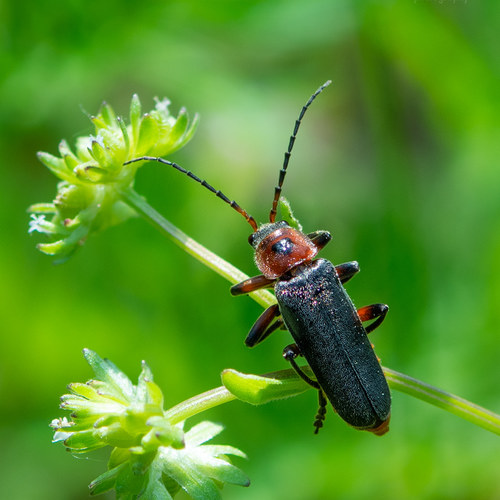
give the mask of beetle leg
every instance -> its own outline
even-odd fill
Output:
[[[318,251],[322,249],[331,239],[331,235],[328,231],[320,230],[319,230],[308,234],[307,233],[307,237],[311,240],[318,250]]]
[[[259,343],[266,339],[268,336],[276,330],[281,328],[283,330],[284,322],[282,318],[278,318],[275,322],[270,325],[259,340]],[[286,326],[284,329],[286,330]]]
[[[245,344],[249,347],[253,347],[262,341],[275,330],[282,325],[283,321],[282,320],[278,320],[273,323],[273,320],[280,315],[279,307],[276,303],[264,311],[252,327],[245,340]]]
[[[386,304],[372,304],[374,305],[366,306],[361,308],[357,311],[361,321],[366,321],[377,318],[376,320],[364,328],[368,334],[369,333],[379,326],[385,318],[389,308]]]
[[[301,378],[309,385],[316,389],[320,390],[320,386],[318,382],[313,380],[303,372],[303,370],[299,367],[295,361],[295,358],[301,354],[299,349],[296,344],[290,344],[284,348],[283,352],[283,356],[285,360],[289,361],[292,367]]]
[[[317,381],[313,380],[305,374],[295,361],[295,358],[301,354],[297,344],[290,344],[283,349],[283,357],[290,362],[293,368],[300,377],[309,385],[318,390],[318,394],[319,406],[318,411],[315,417],[314,425],[315,429],[314,433],[317,434],[322,426],[325,419],[327,403],[327,400],[322,389]]]
[[[342,284],[343,284],[350,280],[360,270],[359,265],[357,261],[352,261],[335,266],[335,269]]]
[[[259,289],[270,287],[274,284],[276,280],[267,278],[263,275],[258,275],[243,281],[231,287],[230,291],[233,296],[241,295],[250,293]]]
[[[324,393],[322,389],[319,389],[318,392],[319,407],[315,418],[314,425],[315,429],[314,434],[318,434],[319,430],[323,425],[326,416],[327,406],[327,400]]]

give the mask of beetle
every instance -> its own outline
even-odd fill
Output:
[[[254,230],[248,239],[255,252],[255,263],[262,274],[253,277],[233,286],[230,293],[234,296],[245,294],[264,288],[274,288],[277,303],[266,309],[257,320],[246,337],[245,344],[250,347],[257,345],[277,329],[287,329],[295,341],[283,349],[283,356],[302,379],[318,391],[319,408],[314,421],[315,433],[323,426],[328,399],[341,418],[354,428],[369,431],[380,437],[389,430],[391,399],[389,388],[378,359],[367,335],[381,324],[390,308],[384,304],[376,304],[356,309],[343,285],[360,270],[356,261],[335,265],[323,258],[315,259],[318,253],[332,238],[329,232],[321,230],[306,234],[292,227],[285,221],[276,221],[277,209],[290,157],[303,116],[313,101],[331,82],[327,81],[315,91],[302,108],[295,123],[276,186],[268,223],[259,226],[254,218],[220,191],[177,164],[161,158],[144,156],[130,161],[154,160],[169,165],[187,175],[211,191],[243,216]],[[315,379],[308,376],[295,360],[299,355],[305,357]],[[362,322],[374,320],[364,328]]]

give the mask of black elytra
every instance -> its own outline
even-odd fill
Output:
[[[320,386],[339,415],[353,427],[380,432],[382,425],[389,419],[391,399],[388,386],[380,365],[356,310],[344,288],[333,264],[325,259],[318,259],[303,267],[298,275],[279,280],[275,286],[275,292],[283,320],[293,337],[301,353],[307,361]]]
[[[153,160],[169,165],[187,175],[211,191],[243,216],[254,230],[248,239],[255,251],[255,262],[262,274],[246,280],[230,288],[233,295],[247,294],[261,288],[274,288],[277,304],[266,309],[251,329],[245,342],[248,347],[254,347],[277,329],[286,327],[296,342],[284,348],[283,355],[302,379],[318,391],[319,408],[314,423],[316,434],[322,426],[326,412],[327,398],[341,418],[354,428],[368,431],[380,436],[388,432],[391,406],[390,391],[378,359],[366,334],[380,325],[389,310],[386,304],[376,304],[356,309],[343,285],[359,271],[358,263],[354,261],[335,266],[327,260],[314,258],[332,237],[327,231],[316,231],[307,235],[291,227],[284,221],[276,221],[277,208],[290,157],[303,116],[313,101],[331,82],[327,81],[313,94],[302,108],[293,130],[275,191],[268,223],[258,226],[254,218],[238,205],[205,181],[175,163],[160,158],[143,156],[126,162]],[[310,378],[296,362],[297,356],[304,356],[315,378]],[[361,322],[373,320],[366,328]]]

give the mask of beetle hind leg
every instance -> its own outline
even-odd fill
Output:
[[[295,358],[301,354],[297,344],[290,344],[283,349],[283,357],[289,362],[296,373],[309,385],[318,390],[319,407],[313,424],[315,428],[314,434],[318,434],[319,430],[323,425],[326,416],[327,400],[321,387],[318,382],[312,379],[299,367],[295,361]]]
[[[318,400],[319,406],[318,411],[315,418],[314,425],[315,429],[314,434],[318,434],[320,428],[323,427],[323,423],[326,417],[327,405],[327,400],[324,393],[321,387],[318,391]]]
[[[300,350],[296,344],[290,344],[284,348],[283,353],[284,359],[288,361],[291,365],[294,370],[306,383],[314,388],[319,390],[321,389],[319,384],[317,381],[313,380],[307,375],[304,372],[297,364],[294,359],[298,356],[301,355]]]

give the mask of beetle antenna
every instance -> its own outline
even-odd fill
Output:
[[[284,155],[284,161],[282,169],[280,171],[278,184],[275,188],[275,192],[270,215],[270,221],[271,223],[275,222],[278,202],[280,197],[283,183],[285,178],[290,157],[302,119],[305,113],[314,100],[327,86],[331,84],[331,80],[328,80],[315,91],[304,106],[302,108],[294,127],[289,143],[288,148]]]
[[[189,177],[199,183],[217,196],[243,216],[252,227],[254,231],[257,231],[258,227],[257,223],[253,217],[249,214],[234,201],[232,201],[219,190],[217,190],[205,181],[196,176],[196,175],[177,164],[159,157],[142,156],[125,162],[124,165],[140,161],[154,161],[171,166]]]

